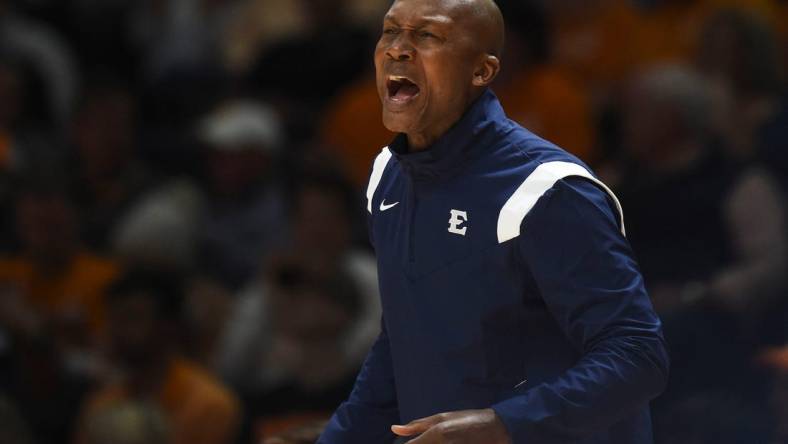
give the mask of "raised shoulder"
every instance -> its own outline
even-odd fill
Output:
[[[622,234],[626,234],[624,224],[623,212],[619,201],[610,188],[595,177],[584,167],[576,163],[564,161],[553,161],[540,164],[522,183],[509,198],[500,211],[497,224],[498,243],[502,243],[515,238],[521,234],[521,226],[524,219],[534,206],[542,195],[555,186],[556,182],[562,179],[573,176],[581,177],[591,181],[609,194],[616,206],[620,219],[620,227]]]
[[[374,162],[372,172],[369,181],[366,194],[367,200],[367,209],[370,214],[372,213],[372,202],[374,194],[381,180],[386,167],[392,156],[392,154],[388,147],[384,147],[380,154],[379,153]]]

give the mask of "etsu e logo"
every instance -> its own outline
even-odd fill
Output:
[[[467,226],[464,226],[468,220],[467,212],[453,209],[450,211],[450,215],[448,232],[459,235],[465,236],[467,231]]]

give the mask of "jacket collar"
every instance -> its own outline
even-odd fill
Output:
[[[508,121],[501,105],[494,93],[488,89],[473,103],[457,123],[427,149],[409,154],[406,134],[399,133],[388,147],[409,176],[418,181],[431,181],[449,178],[461,169],[465,164],[491,149],[496,135],[506,127]]]

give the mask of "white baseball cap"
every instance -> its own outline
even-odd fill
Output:
[[[239,100],[224,104],[204,118],[199,127],[199,136],[202,141],[221,151],[234,151],[256,147],[272,152],[278,151],[283,141],[283,133],[280,121],[273,108],[265,104],[248,100]]]

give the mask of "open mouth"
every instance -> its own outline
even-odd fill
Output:
[[[403,76],[389,76],[387,83],[388,95],[391,100],[397,102],[406,102],[415,97],[420,93],[420,88],[413,82],[409,79]]]

